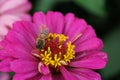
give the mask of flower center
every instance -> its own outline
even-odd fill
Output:
[[[68,37],[62,34],[55,34],[49,33],[46,38],[42,39],[41,40],[38,36],[37,44],[36,45],[38,46],[36,46],[39,51],[40,55],[39,53],[42,62],[46,65],[52,67],[56,68],[57,67],[61,66],[62,65],[68,65],[68,62],[69,64],[71,60],[74,59],[75,55],[75,51],[74,50],[75,46],[69,41],[65,41],[69,38]],[[42,45],[39,45],[40,44]]]

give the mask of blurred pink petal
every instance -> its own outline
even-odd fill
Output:
[[[31,20],[31,16],[27,13],[31,8],[31,5],[29,1],[27,0],[0,0],[0,42],[2,40],[7,33],[9,29],[11,29],[14,22],[17,21],[25,20],[30,21]]]
[[[8,73],[0,73],[0,80],[10,80],[10,77]]]

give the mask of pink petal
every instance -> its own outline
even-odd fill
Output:
[[[78,58],[78,59],[71,62],[70,65],[70,66],[75,67],[89,68],[94,69],[100,69],[104,68],[108,60],[107,61],[107,57],[106,53],[102,52],[92,52],[88,53],[80,58]]]
[[[78,78],[80,80],[102,80],[100,75],[97,73],[89,69],[79,68],[74,68],[69,70],[71,73],[72,74]]]
[[[19,16],[16,16],[8,14],[5,14],[1,16],[0,19],[0,23],[1,23],[5,26],[10,27],[8,28],[12,28],[12,24],[16,21],[20,21],[21,20]]]
[[[10,61],[11,63],[13,59],[7,58],[9,59],[5,59],[0,62],[0,71],[5,72],[11,72],[12,70],[10,68]]]
[[[69,13],[65,15],[65,25],[64,30],[64,34],[66,34],[66,31],[70,28],[72,23],[74,22],[75,18],[74,14],[70,13]]]
[[[0,3],[0,7],[4,6],[3,5],[6,1],[7,0],[1,0]]]
[[[49,67],[45,65],[41,62],[38,64],[38,71],[42,74],[46,75],[50,73]]]
[[[46,74],[48,75],[44,75],[38,80],[52,80],[51,74]]]
[[[50,32],[55,33],[62,33],[64,26],[64,17],[61,13],[57,12],[55,12],[55,13],[50,11],[51,12],[48,12],[46,16],[44,13],[40,12],[35,13],[33,17],[33,20],[38,26],[45,25],[48,27]]]
[[[35,37],[34,33],[35,35],[35,31],[33,32],[32,32],[34,29],[31,31],[31,29],[35,27],[34,24],[30,23],[32,22],[24,21],[19,21],[21,22],[16,22],[14,25],[13,29],[17,31],[16,32],[20,33],[21,35],[25,37],[27,42],[29,42],[30,45],[34,48],[35,48],[36,41],[35,38],[37,35]]]
[[[59,12],[53,12],[49,11],[46,16],[47,24],[48,29],[49,27],[50,32],[55,33],[63,33],[64,25],[64,18],[63,14],[62,14]]]
[[[1,49],[0,52],[0,59],[3,59],[1,60],[11,57],[6,50]]]
[[[30,16],[26,14],[22,14],[18,16],[13,15],[11,14],[12,15],[8,14],[4,14],[6,15],[2,15],[0,18],[0,34],[1,36],[5,36],[8,32],[8,30],[9,30],[13,27],[13,23],[16,21],[19,21],[23,19],[26,20],[31,20],[31,17]]]
[[[26,13],[19,13],[21,14],[16,14],[16,16],[17,16],[21,19],[19,20],[31,21],[32,21],[31,15],[29,15]],[[14,13],[13,15],[15,15]],[[11,15],[12,15],[12,14],[11,13]],[[17,21],[18,21],[18,20],[17,19]],[[16,21],[15,20],[15,22],[16,22]]]
[[[38,74],[31,78],[27,79],[28,80],[39,80],[43,75],[42,76],[39,72]]]
[[[69,71],[64,68],[66,67],[61,66],[60,69],[60,71],[63,76],[65,80],[80,80],[78,79],[72,75]]]
[[[38,27],[34,24],[28,21],[24,21],[20,22],[17,23],[16,21],[16,24],[14,26],[16,26],[20,24],[24,24],[23,25],[25,29],[28,33],[29,34],[31,34],[35,39],[36,41],[36,39],[39,35],[39,27]],[[19,29],[19,31],[17,30],[19,33],[20,31]],[[15,28],[17,27],[13,27]],[[28,27],[28,25],[29,25],[29,26]]]
[[[23,48],[22,46],[13,44],[14,45],[10,44],[12,45],[8,45],[4,48],[8,50],[6,51],[9,51],[9,55],[15,58],[24,59],[28,60],[32,60],[37,61],[37,60],[33,55],[32,57],[31,51],[29,54],[29,51],[24,50],[24,46]],[[12,46],[13,48],[11,48]],[[13,47],[13,46],[14,46],[15,47]]]
[[[87,27],[87,23],[82,19],[78,19],[76,18],[75,20],[71,25],[67,31],[66,29],[66,34],[64,34],[68,36],[70,41],[71,41],[78,35],[83,33],[83,32]]]
[[[37,61],[37,60],[34,56],[33,58],[31,51],[33,50],[29,50],[27,47],[23,47],[25,46],[17,43],[12,42],[14,43],[12,43],[5,39],[1,41],[1,44],[8,53],[6,54],[15,58],[25,59],[29,60],[33,60]],[[16,46],[16,44],[17,44],[17,45]],[[11,47],[12,47],[12,48],[11,49]]]
[[[0,11],[3,12],[8,11],[6,10],[14,9],[14,8],[23,4],[27,2],[27,0],[19,0],[21,1],[16,0],[12,1],[14,0],[9,0],[5,2],[3,6],[2,6]]]
[[[70,72],[71,74],[72,75],[78,79],[76,80],[90,80],[85,77],[79,75],[72,72]]]
[[[34,44],[32,41],[32,38],[28,35],[29,36],[26,35],[24,36],[17,32],[13,30],[9,31],[9,32],[6,37],[6,38],[11,44],[15,44],[20,45],[27,49],[29,50],[27,51],[32,51],[30,50],[34,49],[34,45],[31,45],[30,42]],[[25,33],[24,32],[24,34],[25,34]],[[35,42],[35,41],[34,40],[34,42]]]
[[[0,34],[1,38],[0,42],[2,40],[2,36],[6,35],[7,34],[9,29],[8,29],[6,25],[5,27],[5,25],[0,23]],[[1,20],[1,19],[0,18],[0,20]]]
[[[28,73],[22,74],[20,74],[16,73],[13,78],[13,80],[28,80],[37,75],[39,73],[35,71],[33,71]],[[38,80],[37,77],[36,80]],[[40,74],[39,76],[41,76]]]
[[[92,38],[81,43],[79,44],[74,45],[76,46],[75,49],[76,52],[88,51],[93,50],[100,50],[104,47],[103,46],[102,40],[99,39],[95,37],[93,38]]]
[[[3,38],[4,37],[0,35],[0,42]]]
[[[46,17],[44,13],[42,12],[36,12],[33,17],[33,18],[34,23],[36,23],[38,27],[39,25],[39,27],[44,24],[45,26],[46,24]]]
[[[33,61],[22,60],[18,59],[20,60],[16,60],[12,62],[11,63],[11,68],[14,72],[19,73],[27,73],[35,71],[38,72],[37,68],[38,64],[37,62]]]
[[[80,44],[85,41],[90,39],[96,37],[96,34],[93,28],[91,27],[93,26],[88,26],[86,30],[84,30],[84,31],[80,37],[80,38],[75,41],[74,43],[75,45]]]
[[[33,37],[34,32],[30,32],[30,28],[34,27],[32,24],[32,23],[25,21],[20,21],[22,22],[18,22],[15,24],[14,25],[13,29],[18,33],[20,33],[21,37],[23,37],[24,38],[26,43],[30,43],[29,44],[32,48],[32,49],[36,47],[36,41],[34,35]],[[31,24],[31,25],[30,26],[30,24]],[[29,28],[29,29],[28,30],[28,28]]]
[[[8,14],[19,15],[24,13],[24,14],[28,12],[32,7],[31,3],[28,2],[24,2],[26,3],[22,3],[21,5],[18,5],[15,7],[5,11],[4,13]],[[28,15],[28,14],[27,13],[27,15]]]
[[[19,33],[26,37],[26,36],[30,37],[31,37],[31,39],[34,46],[35,44],[35,42],[37,41],[35,41],[39,34],[39,27],[38,27],[32,23],[27,21],[18,21],[14,23],[13,26],[14,26],[13,29]],[[30,36],[28,36],[28,35],[29,35]]]

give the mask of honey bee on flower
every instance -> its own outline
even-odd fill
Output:
[[[41,28],[41,32],[38,37],[36,41],[36,48],[38,49],[42,49],[45,45],[45,39],[47,38],[49,31],[45,26],[46,25],[42,25]]]

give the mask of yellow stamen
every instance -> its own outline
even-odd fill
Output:
[[[48,42],[50,40],[54,40],[58,39],[58,41],[59,45],[55,47],[58,47],[60,50],[62,47],[64,42],[66,42],[66,44],[65,44],[67,47],[65,53],[60,52],[56,53],[52,53],[51,49],[52,48],[48,46],[47,49],[47,50],[43,48],[40,55],[41,57],[42,62],[46,65],[49,66],[51,66],[55,68],[60,66],[63,65],[68,65],[69,62],[73,59],[74,59],[75,55],[75,51],[74,50],[75,47],[70,41],[68,42],[65,41],[69,38],[68,37],[62,34],[55,34],[49,33],[49,35],[47,37]]]

